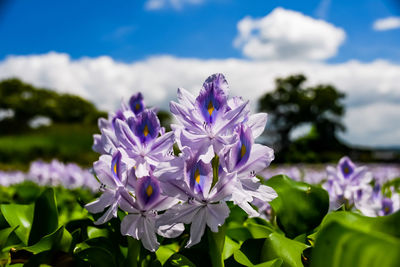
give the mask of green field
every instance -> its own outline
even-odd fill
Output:
[[[91,148],[93,141],[93,134],[99,131],[96,125],[70,124],[57,124],[49,127],[42,128],[18,135],[10,135],[0,136],[0,169],[18,169],[23,170],[27,168],[29,162],[38,159],[49,160],[56,158],[65,162],[75,162],[83,166],[91,166],[98,156]]]

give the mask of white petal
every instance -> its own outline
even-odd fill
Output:
[[[125,216],[121,223],[121,234],[123,235],[127,235],[131,236],[136,239],[139,240],[139,233],[138,224],[140,219],[142,215],[140,214],[129,214]]]
[[[188,248],[200,242],[201,241],[201,237],[203,236],[206,225],[206,218],[207,220],[206,209],[204,205],[203,207],[199,209],[195,215],[195,220],[192,221],[190,232],[190,237],[188,242],[185,247]]]
[[[230,211],[228,206],[227,206],[225,202],[220,202],[222,203],[214,204],[208,204],[207,207],[207,224],[213,232],[218,232],[218,227],[223,225],[225,221],[225,220],[229,215]]]

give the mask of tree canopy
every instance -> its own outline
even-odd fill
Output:
[[[300,74],[276,79],[276,87],[274,91],[266,93],[259,101],[259,110],[269,113],[268,135],[272,136],[274,148],[283,155],[288,153],[293,142],[290,138],[291,133],[298,127],[304,125],[311,125],[311,130],[309,136],[308,141],[312,141],[313,148],[317,151],[332,149],[341,145],[337,137],[337,132],[346,130],[341,120],[345,110],[342,100],[346,95],[331,85],[327,85],[305,86],[306,77]]]

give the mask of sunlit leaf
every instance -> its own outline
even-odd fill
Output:
[[[264,182],[267,185],[272,187],[278,193],[278,197],[271,202],[271,205],[276,212],[278,224],[289,237],[293,238],[301,234],[309,232],[319,225],[328,211],[329,203],[329,197],[327,192],[320,187],[301,182],[297,182],[284,175],[278,175]]]

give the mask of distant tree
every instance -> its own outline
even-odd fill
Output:
[[[93,124],[97,122],[97,118],[106,114],[100,111],[90,102],[78,96],[67,94],[59,94],[51,90],[35,88],[31,85],[24,83],[17,79],[9,79],[0,82],[0,110],[12,110],[13,116],[6,118],[0,119],[0,133],[9,133],[16,132],[27,129],[29,121],[38,116],[48,117],[53,123],[88,123]]]
[[[276,79],[276,87],[274,91],[265,94],[259,101],[259,110],[267,112],[269,116],[268,130],[272,137],[275,149],[284,153],[288,151],[291,144],[290,135],[293,130],[298,127],[305,124],[311,125],[312,129],[310,136],[314,141],[313,143],[323,149],[328,149],[340,143],[337,138],[337,132],[346,130],[341,121],[345,111],[344,104],[340,101],[346,96],[331,85],[319,85],[312,87],[305,87],[304,84],[307,78],[303,75],[294,75],[286,78],[280,78]]]

